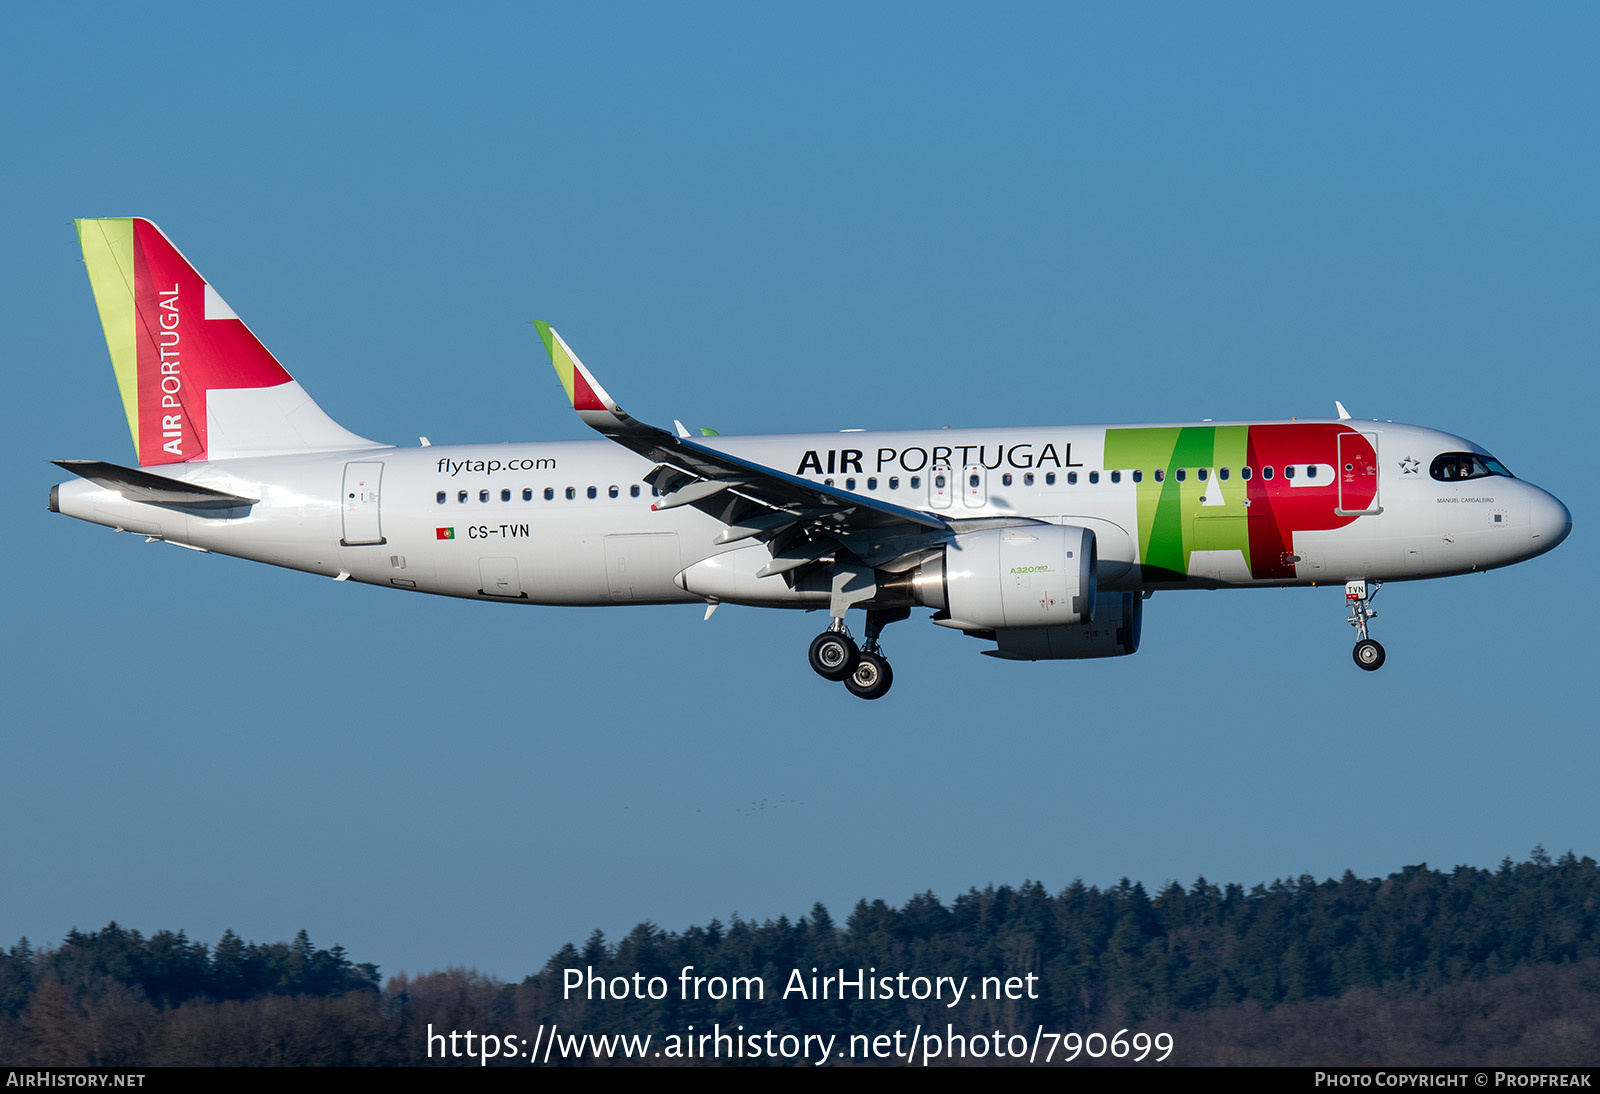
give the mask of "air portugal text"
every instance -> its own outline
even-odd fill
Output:
[[[182,387],[181,371],[178,345],[180,317],[178,301],[179,287],[175,284],[171,290],[157,290],[160,311],[158,338],[160,357],[160,383],[162,415],[161,423],[164,451],[182,457],[182,407],[179,397]],[[175,409],[180,413],[166,414],[167,409]]]
[[[874,473],[895,467],[907,472],[918,472],[932,465],[945,467],[981,465],[990,471],[1004,465],[1018,469],[1080,467],[1084,464],[1072,461],[1072,444],[1068,442],[1059,447],[1053,443],[1037,445],[1031,442],[1011,445],[962,445],[900,448],[878,447],[873,457]],[[867,474],[862,462],[868,458],[864,449],[843,448],[823,450],[807,450],[800,459],[796,474]]]

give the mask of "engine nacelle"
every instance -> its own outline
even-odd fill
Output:
[[[938,558],[919,567],[914,585],[921,601],[949,615],[935,620],[942,625],[966,631],[1063,627],[1085,623],[1094,618],[1096,597],[1096,546],[1094,534],[1080,526],[1030,525],[962,533]]]
[[[998,648],[984,651],[985,655],[1014,660],[1082,659],[1126,655],[1137,652],[1141,636],[1143,597],[1138,593],[1119,593],[1101,596],[1094,620],[1079,626],[1020,629],[997,629],[992,633]]]

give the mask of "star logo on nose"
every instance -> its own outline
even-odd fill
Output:
[[[1399,465],[1403,474],[1417,474],[1420,466],[1419,461],[1414,458],[1408,457],[1400,461]]]

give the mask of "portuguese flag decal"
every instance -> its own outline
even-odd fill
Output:
[[[455,538],[454,527],[436,527],[436,540],[451,540]]]

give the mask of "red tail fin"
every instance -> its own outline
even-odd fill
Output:
[[[275,358],[153,223],[138,218],[78,221],[79,235],[141,466],[276,452],[372,447],[372,443],[347,432],[322,413]]]

